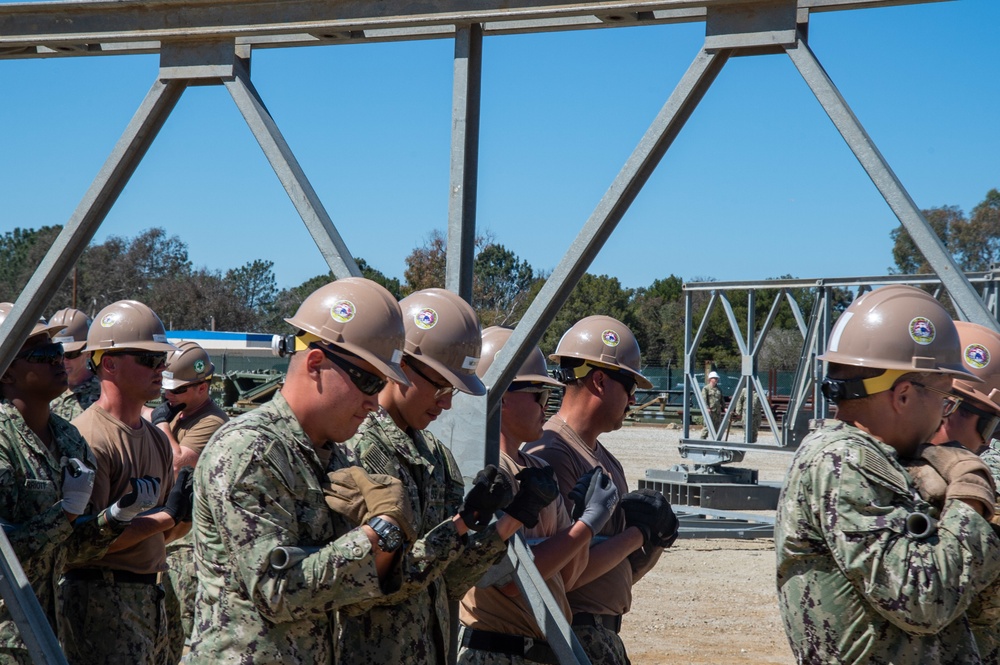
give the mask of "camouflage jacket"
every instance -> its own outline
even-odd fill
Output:
[[[999,489],[1000,487],[1000,441],[993,439],[988,447],[981,452],[980,457],[990,470]]]
[[[61,395],[51,402],[50,407],[52,413],[70,421],[82,414],[86,409],[99,399],[101,392],[100,382],[96,376],[92,376],[88,380],[74,387],[69,388]]]
[[[449,600],[456,601],[500,558],[506,546],[492,526],[470,537],[464,547],[455,547],[459,540],[451,519],[460,509],[464,496],[464,485],[460,471],[450,451],[427,431],[416,432],[412,438],[398,427],[387,413],[382,409],[369,415],[348,447],[368,472],[387,473],[402,480],[409,493],[415,518],[414,528],[421,537],[405,555],[403,568],[410,581],[399,591],[372,604],[341,610],[338,622],[337,653],[346,663],[398,663],[435,665],[445,662],[451,639]],[[446,553],[445,565],[429,565],[427,553],[442,552]],[[418,571],[422,560],[426,571],[421,580]]]
[[[51,451],[29,428],[17,410],[10,402],[0,400],[0,517],[4,530],[51,625],[56,628],[55,590],[65,563],[76,563],[101,557],[110,545],[124,530],[123,526],[109,521],[105,513],[89,520],[81,518],[71,525],[62,508],[62,474],[60,463],[61,457],[78,458],[94,468],[95,459],[88,445],[76,428],[58,416],[50,416],[49,423],[55,442],[55,451]],[[0,649],[25,649],[4,603],[0,600]]]
[[[796,454],[780,496],[775,525],[779,608],[792,649],[799,663],[980,663],[979,657],[965,613],[977,594],[1000,576],[1000,541],[988,523],[961,500],[946,501],[934,537],[916,538],[906,528],[907,517],[915,512],[928,513],[932,507],[917,494],[911,478],[900,464],[894,449],[855,427],[839,421],[807,435]]]
[[[722,392],[717,386],[713,387],[709,385],[705,385],[702,389],[702,397],[705,403],[706,408],[708,412],[714,420],[719,420],[722,416],[724,402]]]
[[[326,482],[325,465],[280,392],[269,403],[222,426],[206,445],[196,468],[194,506],[195,560],[199,580],[189,663],[246,663],[320,664],[332,662],[330,614],[338,605],[356,602],[381,594],[370,542],[361,529],[351,529],[338,538],[334,516],[325,503],[322,485]],[[299,563],[279,572],[270,566],[269,555],[277,546],[316,548]]]

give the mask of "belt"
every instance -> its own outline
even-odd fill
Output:
[[[616,633],[620,632],[622,621],[622,615],[609,615],[585,613],[575,613],[572,618],[572,626],[589,626],[594,627],[601,626]]]
[[[531,662],[549,665],[559,665],[559,661],[555,653],[546,642],[528,637],[518,636],[473,629],[465,627],[461,644],[465,648],[517,656],[521,657]]]
[[[80,581],[84,582],[95,581],[105,581],[120,584],[138,584],[155,585],[159,583],[159,573],[142,574],[125,571],[99,568],[83,568],[81,569],[71,569],[65,573],[65,578],[70,581]]]

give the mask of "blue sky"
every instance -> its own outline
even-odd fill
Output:
[[[731,59],[589,271],[614,275],[626,286],[641,287],[668,275],[726,280],[883,274],[892,263],[889,232],[899,224],[786,56]],[[553,269],[696,54],[704,37],[704,23],[489,38],[485,39],[478,225],[541,271]],[[453,42],[432,41],[257,51],[253,59],[253,80],[352,252],[388,275],[402,277],[404,257],[447,223]],[[1000,4],[993,0],[962,1],[814,14],[809,44],[919,207],[957,205],[967,212],[1000,182],[1000,89],[995,85],[1000,57]],[[220,87],[188,89],[95,239],[162,226],[188,243],[193,264],[223,271],[257,258],[273,260],[279,287],[293,286],[327,270],[324,262],[228,94]],[[0,231],[66,222],[155,78],[158,60],[152,55],[0,62]]]

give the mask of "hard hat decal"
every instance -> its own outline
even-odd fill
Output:
[[[356,309],[352,302],[346,300],[342,300],[335,303],[331,308],[330,312],[331,318],[340,323],[346,323],[350,321],[355,317]]]
[[[200,373],[204,372],[205,368],[205,364],[204,361],[199,359],[195,361],[194,365],[193,365],[195,372]]]
[[[119,320],[121,315],[117,312],[112,312],[107,314],[102,318],[100,323],[102,327],[111,327],[116,324]]]
[[[466,356],[462,363],[462,369],[474,371],[477,367],[480,359],[476,357]]]
[[[403,354],[402,350],[398,349],[393,349],[392,354],[391,363],[395,365],[399,363],[402,358]]]
[[[414,314],[414,322],[417,327],[424,330],[428,330],[432,328],[437,324],[438,318],[438,314],[434,309],[428,308],[423,308]]]
[[[162,374],[162,378],[166,379],[171,380],[175,377],[174,376],[173,372],[169,371],[164,371]]]
[[[154,342],[167,343],[167,338],[165,334],[160,334],[154,333],[152,337]]]
[[[932,343],[936,336],[936,332],[935,327],[932,321],[924,317],[916,317],[909,323],[909,332],[912,339],[917,343],[923,345],[928,345]]]
[[[51,339],[55,343],[71,343],[75,341],[72,336],[56,336]]]
[[[602,340],[605,345],[611,347],[616,347],[620,342],[620,337],[618,333],[613,330],[607,329],[602,332]]]
[[[964,355],[965,360],[968,365],[976,369],[984,369],[990,362],[991,358],[989,350],[984,346],[980,344],[970,344],[965,348]]]

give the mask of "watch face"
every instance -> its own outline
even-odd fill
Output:
[[[395,552],[403,543],[403,535],[400,528],[380,518],[376,517],[370,520],[368,524],[375,531],[379,538],[378,547],[385,552]]]
[[[403,540],[401,532],[399,528],[389,524],[387,529],[380,533],[380,547],[387,552],[392,552],[398,549],[402,544]]]

